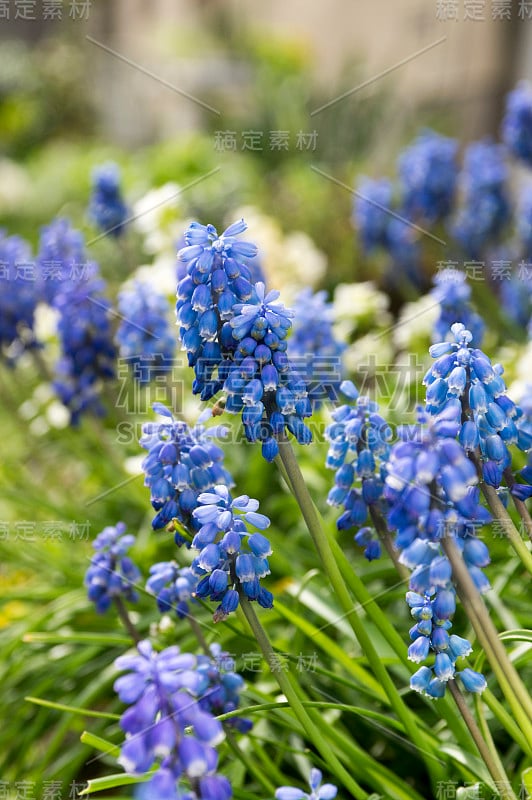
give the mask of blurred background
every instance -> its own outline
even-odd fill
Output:
[[[112,303],[133,273],[166,296],[168,323],[173,331],[177,249],[190,219],[214,223],[220,231],[243,214],[249,223],[249,240],[257,242],[266,279],[290,302],[304,286],[326,290],[333,301],[338,336],[347,341],[346,370],[360,382],[378,365],[391,365],[392,383],[381,398],[392,422],[413,409],[426,364],[435,304],[426,294],[437,265],[453,253],[428,239],[415,282],[391,280],[388,252],[365,253],[353,229],[353,188],[361,177],[396,176],[398,153],[426,126],[458,141],[458,161],[468,143],[488,134],[498,140],[506,93],[521,79],[532,78],[532,2],[495,0],[330,0],[316,3],[293,0],[0,0],[0,230],[28,241],[27,260],[42,258],[48,224],[60,216],[82,233],[84,258],[97,262]],[[82,586],[94,537],[104,526],[123,519],[137,536],[136,558],[145,565],[174,555],[173,543],[151,533],[149,495],[141,482],[138,437],[154,400],[167,401],[193,419],[198,406],[189,402],[191,380],[186,369],[159,384],[138,388],[126,369],[103,391],[104,419],[87,414],[75,428],[52,382],[60,349],[56,310],[39,301],[35,314],[35,335],[44,348],[20,353],[0,352],[0,426],[2,430],[0,513],[0,611],[2,710],[0,781],[32,781],[34,789],[56,779],[66,786],[117,769],[110,758],[87,764],[91,752],[78,740],[85,726],[120,741],[118,728],[101,719],[90,720],[23,701],[26,696],[117,712],[111,662],[125,648],[114,619],[97,618]],[[276,553],[274,589],[299,598],[318,625],[333,614],[325,581],[313,572],[313,594],[294,585],[292,564],[314,570],[302,527],[277,478],[254,449],[227,446],[227,463],[242,490],[260,498],[280,537],[290,528],[290,544]],[[488,341],[508,363],[507,382],[522,386],[530,373],[530,351],[526,349],[526,324],[506,313],[480,283],[472,288],[491,317]],[[121,240],[101,234],[87,213],[94,167],[110,161],[117,163],[130,223]],[[306,478],[334,528],[334,514],[324,506],[331,479],[323,466],[327,444],[319,436],[314,450],[300,453]],[[368,727],[366,744],[406,776],[417,774],[416,757],[405,757]],[[392,579],[389,563],[360,561],[360,574],[373,592]],[[159,619],[152,599],[142,595],[137,619],[144,632]],[[272,631],[281,652],[291,645],[286,624],[272,613]],[[400,591],[387,593],[390,615],[406,617]],[[228,626],[223,646],[238,653],[245,645]],[[339,534],[349,555],[359,552],[349,534]],[[407,371],[399,403],[393,383]],[[342,641],[341,626],[330,634]]]

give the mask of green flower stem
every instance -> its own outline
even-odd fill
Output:
[[[468,454],[470,458],[475,465],[479,479],[479,486],[487,502],[489,508],[493,516],[504,532],[514,550],[529,573],[532,575],[532,554],[523,540],[511,517],[499,497],[495,488],[489,485],[483,480],[483,476],[480,453],[478,452]]]
[[[482,735],[461,691],[457,685],[455,680],[453,679],[447,682],[449,690],[467,726],[481,756],[488,769],[503,800],[516,800],[507,776],[498,756],[494,757],[491,751]]]
[[[525,737],[511,715],[507,711],[488,688],[479,696],[502,726],[512,738],[515,742],[529,758],[532,758],[532,742]]]
[[[226,739],[229,746],[238,760],[241,761],[248,771],[263,788],[268,795],[273,797],[276,787],[260,769],[258,769],[254,761],[239,745],[231,730],[225,728]]]
[[[136,645],[141,641],[142,637],[133,623],[121,596],[116,596],[114,599],[114,604],[117,609],[118,615],[124,627]]]
[[[368,796],[341,763],[325,739],[319,726],[315,725],[301,701],[291,673],[280,670],[271,670],[272,674],[289,703],[291,708],[310,740],[338,778],[357,800],[365,800]],[[275,654],[271,644],[250,602],[246,597],[241,595],[240,608],[260,648],[264,658],[270,666],[275,662]]]
[[[348,590],[340,569],[329,544],[327,537],[323,531],[317,513],[290,443],[286,440],[279,442],[279,458],[283,463],[291,488],[298,503],[325,570],[341,605],[357,639],[365,654],[375,675],[388,695],[389,700],[410,739],[419,749],[420,753],[425,754],[427,744],[416,723],[415,717],[405,704],[375,648],[363,620],[357,615],[352,598]],[[441,776],[441,770],[425,757],[425,762],[430,775],[435,779]]]
[[[483,712],[483,696],[476,694],[473,700],[475,707],[480,730],[492,757],[493,761],[497,764],[500,771],[505,777],[504,785],[508,784],[508,788],[511,789],[510,781],[509,781],[505,770],[494,742],[487,722]]]
[[[212,659],[212,654],[199,624],[192,614],[188,614],[187,618],[191,628],[201,648],[208,657]]]
[[[524,735],[532,741],[532,700],[509,658],[481,597],[476,588],[454,540],[450,537],[443,537],[442,547],[452,566],[453,578],[458,594],[475,631],[478,640],[483,649],[502,690]]]
[[[399,560],[399,554],[393,543],[385,521],[379,509],[374,505],[370,505],[369,508],[372,521],[380,540],[384,545],[397,572],[401,579],[406,582],[409,578],[409,571]]]
[[[532,518],[525,503],[512,494],[512,499],[515,507],[521,519],[529,537],[532,541]],[[516,482],[511,467],[506,467],[504,474],[507,486],[511,489]]]
[[[346,582],[358,603],[379,630],[400,661],[407,669],[410,675],[414,672],[414,668],[408,657],[404,641],[389,619],[382,611],[360,578],[355,571],[332,533],[323,525],[328,544]],[[450,698],[445,697],[437,701],[440,713],[445,719],[457,742],[467,750],[470,745],[470,738],[467,729],[458,715]],[[277,460],[277,464],[289,488],[291,488],[290,479],[281,460]],[[315,508],[315,513],[319,520],[319,513]],[[434,707],[433,700],[429,706]]]

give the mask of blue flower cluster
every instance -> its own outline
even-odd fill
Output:
[[[260,584],[260,579],[270,574],[267,557],[272,553],[269,540],[261,533],[249,533],[247,525],[263,530],[271,524],[269,518],[258,512],[259,502],[245,495],[233,499],[225,485],[214,486],[213,491],[200,494],[197,499],[198,505],[192,515],[199,527],[191,546],[199,551],[191,566],[192,571],[200,578],[194,595],[219,603],[213,617],[215,622],[223,620],[238,607],[240,591],[250,600],[256,600],[263,608],[271,608],[273,604],[273,595]]]
[[[364,548],[364,554],[368,560],[379,558],[381,553],[380,543],[371,527],[365,526],[371,507],[378,507],[382,512],[384,482],[392,432],[390,427],[379,413],[379,405],[365,396],[360,396],[352,381],[344,381],[340,386],[341,393],[352,402],[340,406],[332,412],[333,422],[327,427],[325,435],[329,445],[326,463],[327,468],[336,470],[334,487],[329,492],[327,501],[331,506],[342,507],[344,511],[336,522],[338,530],[360,529],[355,536],[355,541]]]
[[[199,706],[215,716],[229,713],[234,711],[240,706],[240,695],[244,687],[244,681],[241,675],[235,672],[235,662],[227,652],[223,651],[220,644],[214,643],[210,645],[211,659],[206,655],[201,654],[197,656],[197,671],[203,679],[200,689]],[[227,719],[224,724],[235,729],[240,733],[248,733],[254,725],[251,720],[237,716]]]
[[[38,299],[35,280],[28,280],[24,273],[25,267],[32,266],[30,246],[19,236],[5,236],[4,232],[0,230],[0,355],[4,356],[8,364],[14,363],[24,350],[37,345],[34,333],[34,314]]]
[[[528,166],[532,166],[532,86],[525,81],[519,83],[515,89],[508,94],[505,114],[502,126],[502,133],[503,141],[515,157],[525,162]]]
[[[436,653],[433,667],[422,667],[412,678],[411,687],[432,697],[444,696],[447,681],[459,674],[466,689],[480,692],[486,685],[481,675],[475,683],[456,670],[456,660],[472,650],[468,641],[449,634],[456,604],[451,565],[442,548],[442,538],[452,536],[460,550],[472,578],[480,591],[486,591],[490,584],[481,569],[490,562],[488,547],[477,537],[477,529],[490,519],[488,512],[479,502],[478,477],[475,468],[456,438],[460,428],[461,406],[450,403],[433,418],[420,410],[417,424],[398,429],[400,441],[392,447],[387,465],[385,496],[389,504],[388,526],[397,532],[395,544],[401,554],[399,561],[412,571],[407,600],[416,623],[410,632],[409,658],[417,663],[425,661],[431,652]]]
[[[471,143],[465,151],[463,169],[460,176],[463,192],[463,203],[451,225],[452,234],[468,256],[474,259],[479,259],[487,245],[495,241],[503,230],[510,218],[510,205],[507,191],[508,169],[506,164],[504,147],[487,140]]]
[[[362,178],[358,184],[353,203],[352,221],[359,233],[364,251],[369,254],[379,247],[385,247],[387,242],[387,231],[390,218],[389,210],[392,204],[393,196],[393,185],[388,179],[376,179]]]
[[[54,298],[54,305],[59,311],[58,333],[61,347],[61,356],[56,368],[54,387],[60,399],[71,412],[71,424],[76,425],[84,412],[89,410],[101,416],[106,412],[100,400],[101,382],[114,378],[116,354],[109,315],[110,304],[103,294],[105,282],[100,278],[95,264],[87,264],[82,281],[64,283]]]
[[[224,453],[212,440],[222,438],[226,429],[220,426],[207,429],[200,424],[190,428],[185,422],[174,419],[170,410],[160,403],[154,403],[153,410],[164,417],[163,421],[144,424],[140,445],[149,452],[141,465],[145,475],[145,485],[150,488],[152,506],[157,513],[152,522],[154,530],[161,529],[176,520],[192,530],[197,529],[192,513],[196,507],[199,494],[219,484],[233,486],[233,479],[223,465]],[[175,538],[178,545],[184,544],[187,540],[176,530]]]
[[[126,528],[124,523],[120,522],[113,526],[109,526],[103,529],[93,542],[93,546],[96,552],[86,573],[84,582],[88,590],[88,597],[95,605],[98,613],[103,613],[108,610],[115,598],[122,597],[130,602],[137,602],[138,595],[134,588],[140,577],[140,573],[137,567],[126,553],[134,543],[134,536],[125,534]]]
[[[433,327],[432,338],[434,342],[440,342],[452,336],[451,327],[454,323],[460,321],[471,331],[473,337],[472,344],[478,347],[482,343],[485,327],[483,320],[473,309],[470,303],[471,293],[471,288],[467,282],[465,273],[453,267],[447,267],[435,273],[434,284],[431,294],[440,306],[439,316]]]
[[[94,223],[103,233],[118,237],[123,234],[127,221],[128,209],[122,197],[120,183],[120,171],[117,165],[111,161],[94,169],[92,176],[92,193],[89,206],[89,216]]]
[[[53,300],[60,289],[64,291],[66,283],[74,283],[82,279],[85,271],[88,267],[83,234],[74,228],[66,218],[57,218],[41,229],[37,259],[42,295],[46,302],[53,304]]]
[[[277,439],[288,430],[301,444],[311,442],[311,432],[303,421],[312,411],[305,384],[293,369],[286,354],[286,338],[294,312],[277,303],[279,292],[266,293],[264,283],[250,283],[251,273],[243,261],[256,255],[256,245],[237,241],[235,237],[245,231],[247,225],[242,221],[232,224],[219,238],[214,226],[192,223],[185,234],[186,247],[179,251],[178,258],[187,263],[187,274],[178,284],[176,307],[181,339],[196,374],[192,392],[200,394],[202,400],[209,400],[223,389],[227,395],[225,407],[229,413],[241,413],[245,434],[249,441],[262,441],[262,454],[270,462],[278,453]]]
[[[400,156],[398,162],[398,169],[403,206],[409,219],[419,219],[433,223],[445,218],[450,212],[454,198],[457,179],[457,171],[456,156],[458,148],[457,142],[428,129],[420,133],[417,138]]]
[[[238,241],[236,237],[247,229],[243,219],[229,226],[219,238],[215,226],[192,222],[185,234],[186,246],[178,251],[178,260],[186,264],[186,274],[178,283],[176,310],[182,344],[187,353],[189,365],[195,368],[195,379],[192,392],[200,395],[202,400],[209,400],[222,389],[236,347],[229,321],[234,315],[235,303],[250,301],[255,295],[250,272],[245,263],[246,259],[254,257],[258,251],[254,244]]]
[[[322,784],[322,774],[320,770],[313,768],[310,773],[309,782],[310,792],[305,792],[295,787],[282,786],[277,789],[275,793],[276,800],[334,800],[337,794],[337,787],[330,783]]]
[[[146,590],[156,596],[157,606],[162,613],[174,610],[181,620],[189,615],[189,601],[192,600],[198,583],[198,578],[189,567],[181,567],[173,560],[172,562],[160,562],[153,564],[150,568],[150,575],[146,584]]]
[[[122,747],[119,762],[128,773],[143,775],[157,763],[158,768],[142,789],[144,796],[154,800],[229,800],[232,793],[229,781],[217,773],[218,756],[215,748],[225,737],[221,723],[200,703],[202,694],[210,685],[205,673],[198,669],[198,660],[194,655],[181,652],[176,645],[157,653],[148,640],[138,643],[138,654],[122,656],[115,661],[116,669],[127,672],[115,681],[114,687],[121,701],[129,706],[121,717],[120,726],[126,734],[126,740]]]
[[[506,394],[507,389],[502,376],[503,369],[500,364],[492,365],[490,359],[479,348],[471,348],[472,334],[462,323],[454,323],[451,329],[455,342],[439,342],[431,346],[430,352],[435,361],[423,379],[427,389],[427,411],[431,414],[438,414],[447,409],[465,418],[460,427],[460,443],[466,452],[479,452],[483,463],[483,479],[490,485],[498,488],[502,481],[504,470],[512,463],[508,445],[515,444],[523,451],[528,451],[532,445],[532,438],[528,429],[517,424],[523,413]]]
[[[292,334],[288,342],[288,353],[292,364],[297,358],[297,367],[305,382],[312,407],[317,408],[324,399],[336,400],[343,373],[342,356],[347,344],[338,341],[334,335],[333,324],[333,311],[332,304],[327,302],[325,290],[314,293],[308,287],[298,294],[294,303],[294,315],[292,327]]]
[[[116,336],[120,358],[126,360],[132,371],[134,377],[141,385],[149,383],[155,375],[164,375],[172,370],[175,341],[169,320],[170,306],[165,297],[152,289],[152,287],[139,281],[135,281],[123,287],[118,297],[118,310],[122,317]]]

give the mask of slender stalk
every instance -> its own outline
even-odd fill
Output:
[[[487,722],[484,715],[482,706],[483,700],[481,695],[476,694],[473,701],[476,710],[479,728],[494,761],[499,767],[502,774],[504,774],[506,779],[503,785],[508,784],[507,788],[511,791],[511,786],[508,780],[504,766],[501,760],[494,742]]]
[[[262,770],[258,769],[254,761],[239,745],[231,730],[225,729],[226,739],[236,758],[241,761],[248,771],[263,788],[269,796],[273,796],[276,788],[274,784],[269,780]]]
[[[212,659],[212,654],[210,650],[209,646],[204,636],[200,626],[195,618],[190,614],[188,614],[187,617],[191,628],[200,646],[208,657]]]
[[[405,704],[375,648],[364,623],[358,616],[353,605],[353,601],[336,560],[321,526],[318,516],[291,446],[288,441],[279,441],[279,457],[282,462],[295,497],[298,503],[325,570],[348,620],[377,678],[381,683],[388,696],[390,704],[403,724],[405,731],[421,753],[426,754],[426,742],[418,727],[412,714]],[[435,778],[442,771],[425,757],[425,762],[430,775]]]
[[[308,736],[320,754],[329,765],[336,775],[357,800],[366,800],[367,794],[358,784],[338,759],[323,736],[322,732],[312,721],[301,701],[290,673],[282,670],[272,670],[271,665],[275,663],[275,654],[270,642],[250,602],[245,596],[241,596],[240,608],[260,648],[265,660],[270,666],[272,674],[289,703],[292,710]]]
[[[503,800],[517,800],[511,788],[510,783],[498,756],[494,757],[482,735],[461,691],[454,680],[448,681],[448,688],[467,726],[481,756],[488,769]]]
[[[372,520],[378,535],[389,555],[391,560],[395,567],[397,572],[403,581],[408,581],[409,577],[409,571],[399,560],[399,554],[394,545],[384,519],[379,509],[372,503],[369,507]]]
[[[532,700],[508,656],[479,593],[472,579],[453,538],[448,536],[442,539],[442,547],[452,566],[453,580],[460,598],[477,636],[502,690],[523,733],[532,740]]]
[[[512,494],[512,499],[515,507],[521,519],[529,537],[532,541],[532,518],[525,503]],[[516,483],[513,473],[510,467],[508,467],[503,471],[507,486],[511,489]]]
[[[483,474],[479,452],[469,453],[469,457],[475,465],[479,479],[479,486],[486,500],[490,510],[505,534],[514,550],[529,573],[532,575],[532,554],[523,540],[511,517],[500,499],[495,488],[487,484],[483,479]]]
[[[120,619],[126,630],[137,646],[140,641],[142,638],[133,622],[132,622],[126,607],[121,596],[114,597],[114,602]]]

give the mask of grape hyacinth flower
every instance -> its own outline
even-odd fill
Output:
[[[120,185],[120,171],[118,166],[111,161],[93,169],[92,178],[92,193],[89,206],[89,216],[96,226],[103,234],[110,235],[116,238],[123,234],[127,220],[128,210],[122,196]]]
[[[251,281],[251,273],[245,262],[247,258],[252,258],[258,253],[255,244],[240,241],[236,238],[247,229],[246,223],[242,220],[230,226],[219,237],[214,226],[192,222],[184,235],[186,246],[178,251],[178,260],[186,265],[186,274],[178,283],[176,310],[182,344],[187,353],[189,365],[194,367],[195,375],[193,394],[200,394],[202,400],[209,400],[221,390],[238,343],[233,339],[229,321],[234,315],[233,307],[236,303],[251,301],[254,297],[254,289]]]
[[[116,340],[119,350],[119,357],[127,362],[135,379],[142,385],[149,383],[153,377],[163,375],[172,370],[175,347],[174,337],[169,320],[170,306],[165,297],[152,289],[147,283],[135,281],[123,287],[118,296],[118,310],[122,317],[122,321],[117,331]]]
[[[193,598],[199,579],[189,567],[181,567],[173,560],[172,562],[158,562],[150,567],[150,576],[146,584],[146,590],[156,596],[158,610],[163,613],[173,610],[181,620],[189,615],[190,609],[189,603]]]
[[[213,616],[215,622],[223,620],[238,607],[241,593],[249,600],[256,600],[263,608],[273,608],[273,595],[259,584],[261,579],[270,573],[268,558],[272,551],[269,540],[261,533],[248,531],[248,525],[263,531],[271,524],[269,518],[258,512],[259,502],[245,495],[232,498],[226,486],[218,485],[212,491],[199,494],[198,505],[192,515],[199,527],[191,546],[200,552],[192,562],[191,569],[200,578],[194,596],[206,598],[219,603]]]
[[[64,290],[66,282],[75,283],[84,279],[84,273],[87,268],[87,259],[83,234],[74,228],[66,218],[57,218],[41,229],[37,261],[39,270],[40,290],[45,301],[52,305],[55,296],[60,289]]]
[[[221,723],[199,703],[206,680],[199,670],[195,655],[180,652],[179,647],[171,646],[157,654],[148,640],[138,643],[138,654],[119,657],[115,662],[116,669],[127,672],[115,681],[114,688],[122,702],[130,706],[121,717],[120,725],[126,736],[118,761],[128,774],[143,775],[156,765],[156,770],[142,790],[152,800],[163,797],[167,800],[229,800],[232,792],[229,781],[217,773],[218,756],[215,748],[225,737]]]
[[[294,316],[292,326],[292,334],[288,342],[288,351],[292,364],[297,358],[298,371],[302,373],[306,384],[309,398],[314,408],[318,408],[323,399],[336,400],[343,372],[342,356],[347,344],[338,341],[335,337],[333,329],[333,304],[326,302],[326,291],[314,293],[308,288],[298,294],[294,303]]]
[[[384,512],[383,502],[384,480],[386,473],[386,463],[390,449],[391,429],[379,412],[379,405],[365,396],[360,396],[352,381],[343,381],[339,390],[351,402],[337,407],[332,414],[333,421],[327,428],[325,434],[329,447],[326,462],[327,468],[336,470],[334,487],[330,490],[327,500],[329,505],[345,509],[337,521],[338,531],[359,528],[354,540],[364,548],[364,554],[368,560],[379,558],[381,553],[380,543],[372,527],[365,526],[373,506]]]
[[[523,413],[506,394],[507,389],[502,376],[504,370],[500,364],[493,365],[485,353],[477,348],[471,348],[472,334],[463,324],[457,322],[450,327],[455,341],[438,343],[431,346],[430,352],[435,361],[425,376],[424,382],[427,387],[427,411],[431,414],[439,414],[447,409],[456,409],[463,417],[459,431],[460,443],[466,452],[478,453],[482,463],[484,481],[497,489],[502,481],[504,470],[512,463],[508,445],[514,444],[526,453],[532,445],[532,438],[527,430],[516,425]]]
[[[220,644],[214,643],[210,645],[211,658],[202,653],[197,656],[197,672],[203,679],[199,691],[200,696],[199,703],[200,707],[215,716],[219,716],[236,710],[240,704],[240,695],[244,687],[244,681],[241,675],[235,672],[235,661],[227,652],[223,651]],[[224,721],[224,726],[230,726],[242,734],[249,732],[253,726],[252,720],[241,717],[235,716]]]
[[[434,325],[432,336],[433,342],[440,342],[450,337],[453,338],[451,327],[455,322],[462,321],[471,332],[473,337],[472,342],[477,348],[482,342],[485,327],[481,317],[474,311],[470,303],[471,290],[464,272],[451,266],[438,270],[433,280],[434,287],[431,292],[432,297],[440,304],[439,316]]]
[[[532,250],[532,183],[527,183],[521,191],[517,212],[517,232],[525,260],[529,260]]]
[[[310,773],[309,782],[310,792],[305,792],[295,787],[282,786],[277,789],[275,793],[276,800],[334,800],[337,794],[337,787],[330,783],[322,784],[322,774],[320,770],[313,768]]]
[[[353,203],[353,210],[352,219],[354,227],[358,231],[364,251],[368,254],[380,247],[385,247],[387,239],[387,231],[389,220],[389,210],[392,204],[393,188],[391,182],[387,179],[375,179],[363,178],[358,184]]]
[[[109,316],[110,304],[103,294],[105,282],[100,278],[96,264],[87,264],[83,281],[75,283],[66,282],[54,297],[54,305],[59,312],[58,332],[61,348],[61,356],[56,368],[55,390],[63,403],[71,412],[71,425],[77,425],[82,414],[89,410],[100,416],[106,413],[100,399],[101,383],[115,377],[115,359],[116,355]]]
[[[429,129],[421,132],[413,143],[403,151],[399,158],[398,167],[402,203],[408,219],[419,219],[431,223],[444,219],[449,213],[452,207],[457,179],[456,158],[458,143]]]
[[[98,613],[106,612],[116,598],[123,598],[129,602],[137,602],[138,595],[134,588],[140,577],[140,573],[137,567],[126,553],[134,543],[134,536],[125,534],[126,528],[124,523],[120,522],[113,526],[109,526],[103,529],[93,542],[93,546],[96,552],[86,573],[84,582],[88,590],[88,597],[95,605]]]
[[[235,237],[246,230],[246,223],[242,220],[233,224],[219,238],[214,227],[192,223],[185,234],[186,247],[179,251],[178,258],[187,263],[187,275],[178,284],[176,308],[182,343],[188,354],[189,363],[195,370],[194,393],[199,393],[202,400],[209,400],[223,389],[226,394],[225,409],[232,414],[241,413],[247,441],[262,441],[262,454],[270,462],[278,453],[277,439],[288,431],[302,444],[311,442],[311,432],[302,420],[313,413],[305,384],[292,368],[286,353],[287,346],[286,337],[291,325],[292,311],[275,302],[280,294],[275,291],[267,293],[262,282],[252,285],[244,259],[253,257],[257,253],[255,245],[237,241]]]
[[[451,233],[464,250],[467,255],[474,259],[480,258],[484,249],[500,235],[510,217],[510,206],[506,186],[508,178],[508,170],[504,158],[505,154],[503,146],[486,140],[471,143],[465,152],[463,169],[460,178],[463,189],[463,204],[451,226]]]
[[[6,236],[0,230],[0,355],[5,357],[7,363],[13,365],[24,350],[38,347],[34,332],[34,316],[38,298],[34,273],[27,275],[25,271],[34,269],[29,245],[19,236]]]
[[[221,425],[207,429],[201,424],[191,427],[183,421],[176,420],[169,409],[159,403],[155,403],[152,408],[165,419],[161,421],[144,424],[140,445],[149,452],[141,465],[145,475],[145,485],[150,488],[152,506],[157,513],[152,522],[154,530],[165,528],[170,522],[175,532],[175,541],[179,546],[188,541],[180,534],[175,521],[194,531],[197,527],[192,513],[198,504],[198,494],[220,484],[234,486],[233,479],[223,465],[224,453],[212,440],[224,436],[227,429]]]
[[[250,442],[262,441],[262,456],[268,461],[272,461],[278,453],[278,439],[288,430],[300,444],[309,444],[312,439],[312,433],[303,420],[312,415],[312,409],[305,381],[300,376],[288,358],[286,338],[294,312],[275,302],[280,294],[275,290],[266,294],[264,284],[258,282],[255,287],[257,304],[237,304],[234,308],[235,315],[230,322],[233,339],[239,343],[224,384],[224,389],[227,395],[225,409],[232,414],[242,412],[242,420],[246,437]]]
[[[417,425],[398,428],[400,441],[392,447],[387,465],[385,496],[389,504],[388,526],[397,533],[395,543],[400,553],[399,561],[411,571],[407,600],[416,623],[410,631],[411,644],[408,651],[410,660],[421,664],[433,651],[435,658],[433,667],[423,667],[412,677],[411,688],[436,698],[444,695],[447,681],[456,677],[456,660],[472,651],[468,641],[449,633],[456,606],[456,594],[452,581],[451,565],[442,548],[442,540],[450,535],[454,538],[474,583],[482,593],[491,587],[481,568],[490,562],[488,549],[477,535],[477,530],[491,518],[479,501],[478,478],[475,467],[456,438],[460,429],[461,407],[451,403],[433,418],[419,408]],[[479,678],[479,691],[486,686]]]
[[[506,104],[506,110],[502,125],[502,137],[504,142],[514,156],[523,161],[528,167],[532,166],[532,85],[522,80],[513,91],[508,94]]]

